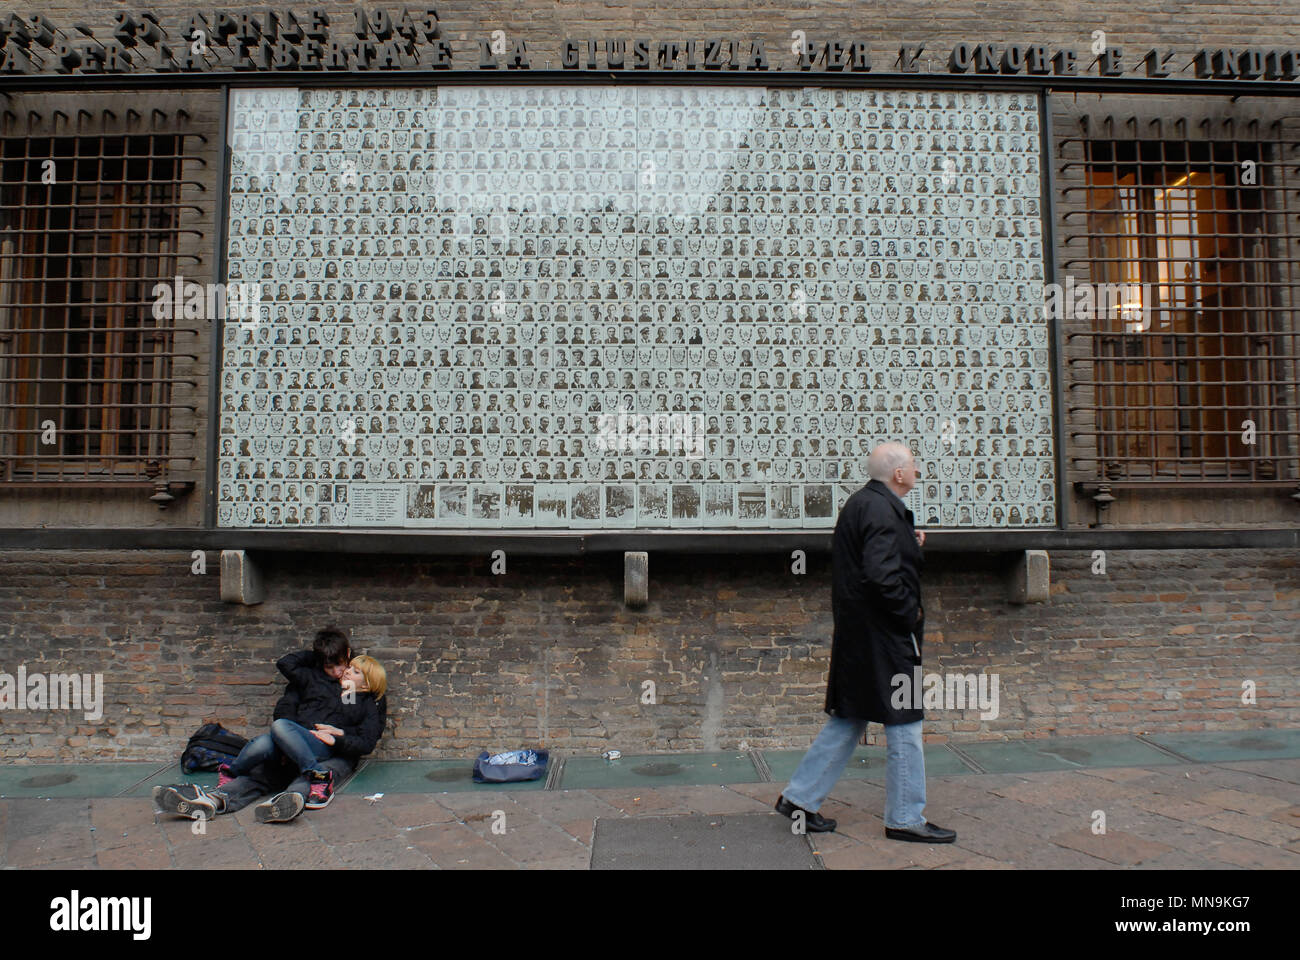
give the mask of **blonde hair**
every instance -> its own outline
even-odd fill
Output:
[[[351,664],[364,674],[370,693],[371,691],[377,701],[386,695],[387,682],[385,668],[373,657],[366,655],[360,655],[352,659]]]

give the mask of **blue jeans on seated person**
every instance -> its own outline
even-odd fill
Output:
[[[867,721],[831,716],[812,744],[783,793],[784,799],[808,812],[817,812],[837,782],[867,727]],[[921,814],[926,804],[925,776],[922,743],[922,721],[884,727],[887,743],[885,827],[896,829],[918,828],[927,822]]]
[[[323,771],[320,761],[330,758],[333,752],[333,748],[315,736],[313,732],[295,721],[282,718],[272,722],[271,735],[277,749],[281,751],[300,772]]]
[[[285,756],[301,772],[323,769],[318,762],[332,756],[332,748],[314,735],[310,730],[294,721],[282,718],[273,721],[270,733],[261,735],[249,741],[235,760],[228,765],[230,775],[236,777],[244,776],[259,764]]]

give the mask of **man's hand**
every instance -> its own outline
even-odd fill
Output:
[[[314,730],[336,736],[342,736],[344,731],[336,727],[327,724],[317,723]]]
[[[334,736],[321,730],[312,730],[313,735],[326,744],[332,746],[335,742]]]
[[[924,531],[920,530],[914,530],[914,534],[917,540],[918,546],[923,546],[925,541],[926,535]]]

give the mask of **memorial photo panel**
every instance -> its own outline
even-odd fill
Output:
[[[920,526],[1008,528],[1053,525],[1056,488],[1048,327],[1044,319],[1038,102],[1034,94],[750,87],[499,86],[239,90],[231,91],[227,277],[255,288],[254,309],[225,323],[220,402],[218,517],[222,527],[284,527],[793,529],[831,527],[844,500],[865,483],[865,456],[876,443],[898,439],[916,449],[924,476],[908,499]]]

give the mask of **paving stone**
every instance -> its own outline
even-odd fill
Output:
[[[1001,799],[995,796],[987,796],[960,807],[955,811],[989,824],[1005,824],[1029,835],[1045,837],[1080,826],[1089,825],[1090,810],[1085,809],[1089,804],[1081,803],[1078,811],[1072,815],[1017,801]]]
[[[1300,805],[1296,805],[1275,810],[1269,815],[1269,819],[1276,821],[1285,825],[1300,825]]]
[[[693,812],[703,814],[733,814],[770,812],[772,808],[771,804],[732,791],[723,786],[702,785],[698,786],[678,786],[661,788],[659,792],[676,803],[688,808]]]
[[[592,795],[602,800],[623,814],[661,816],[684,815],[701,812],[694,809],[690,803],[673,794],[669,788],[630,789],[626,788],[591,789]]]
[[[1027,782],[1030,774],[985,774],[976,776],[976,780],[972,785],[982,791],[991,793],[996,790],[1011,787],[1015,785]],[[879,786],[884,789],[883,783]]]
[[[343,863],[331,847],[318,843],[313,844],[294,844],[273,847],[258,853],[265,868],[269,870],[302,869],[320,870],[341,868]]]
[[[1135,806],[1174,820],[1187,821],[1194,821],[1202,817],[1213,815],[1219,810],[1211,805],[1162,793],[1153,793],[1148,795],[1139,794],[1132,796],[1131,801]]]
[[[590,870],[591,858],[591,850],[585,846],[580,847],[575,845],[574,850],[566,856],[523,864],[526,869],[547,870]]]
[[[822,815],[837,820],[837,827],[834,833],[864,842],[878,840],[884,836],[884,822],[882,816],[861,808],[848,807],[842,804],[828,803],[821,810]]]
[[[863,841],[845,835],[837,830],[830,832],[808,833],[806,837],[813,853],[818,854],[827,850],[836,850],[841,848],[859,844]]]
[[[779,784],[773,783],[757,782],[755,783],[745,783],[727,784],[727,789],[767,804],[769,808],[773,806],[785,785],[784,783]]]
[[[979,785],[980,776],[972,774],[968,776],[928,780],[926,785],[927,807],[927,817],[931,809],[952,809],[962,802],[966,801],[976,792],[984,792]],[[885,793],[882,783],[875,802],[879,803],[882,811]]]
[[[407,832],[408,841],[426,855],[441,869],[514,869],[518,865],[462,823],[426,825]]]
[[[861,842],[853,847],[822,853],[823,861],[827,869],[906,869],[911,868],[934,869],[971,855],[966,851],[956,848],[954,844],[930,844],[891,840],[880,837],[872,840]]]
[[[132,845],[142,840],[148,842],[154,839],[163,840],[163,834],[150,801],[142,802],[137,798],[92,799],[90,806],[91,823],[95,828],[94,839],[97,853],[115,847]]]
[[[1094,834],[1089,827],[1056,835],[1051,838],[1053,843],[1112,863],[1130,866],[1174,849],[1168,845],[1150,840],[1124,831],[1108,829],[1105,834]]]
[[[441,806],[454,813],[461,819],[466,819],[466,814],[476,814],[497,809],[510,809],[514,804],[511,794],[501,791],[476,792],[470,793],[459,793],[439,794],[432,798]]]
[[[939,869],[950,870],[957,870],[974,869],[983,870],[987,869],[1010,870],[1017,869],[1014,865],[977,854],[953,844],[954,852],[962,854],[962,856],[944,865]]]
[[[305,810],[298,819],[309,824],[323,841],[331,845],[392,838],[398,831],[390,820],[361,798],[340,797],[335,798],[328,807],[317,810]]]
[[[426,795],[394,795],[386,796],[375,804],[375,809],[397,828],[417,827],[435,823],[451,822],[455,820],[455,814]]]
[[[989,791],[995,795],[1064,812],[1075,810],[1081,805],[1101,806],[1105,800],[1132,795],[1131,788],[1096,778],[1085,779],[1072,772],[1030,775],[1026,782],[1002,787]]]
[[[492,833],[493,820],[471,825],[481,837],[516,863],[524,865],[555,859],[564,859],[572,856],[574,849],[581,844],[574,836],[564,830],[523,811],[516,811],[506,816],[504,834]]]
[[[1300,785],[1300,758],[1280,759],[1221,763],[1217,765],[1227,769],[1236,770]]]
[[[171,854],[172,863],[175,868],[188,870],[201,869],[263,869],[261,860],[245,838],[241,837],[211,839],[207,842],[172,849]]]
[[[348,869],[437,869],[436,865],[428,855],[405,838],[390,837],[355,842],[332,844],[331,850]]]
[[[13,800],[10,808],[7,829],[8,840],[6,854],[6,865],[15,868],[33,867],[52,862],[76,859],[93,861],[94,848],[87,800]]]
[[[1231,840],[1214,845],[1205,851],[1205,856],[1215,861],[1250,869],[1284,869],[1293,870],[1300,869],[1300,853],[1264,844],[1243,840]]]
[[[1256,815],[1266,815],[1290,805],[1288,801],[1274,796],[1263,796],[1253,793],[1248,793],[1233,789],[1219,789],[1198,797],[1200,803],[1215,806],[1245,814]]]
[[[1208,858],[1199,852],[1191,852],[1174,849],[1144,860],[1140,863],[1132,865],[1129,869],[1144,870],[1228,870],[1241,868]]]
[[[595,818],[584,818],[557,824],[559,826],[583,844],[589,847],[593,839]]]
[[[952,816],[938,825],[957,831],[958,836],[954,844],[965,850],[1022,868],[1031,866],[1034,855],[1043,848],[1045,840],[1007,827],[975,821],[967,823],[964,818]]]
[[[1105,808],[1107,832],[1129,832],[1147,840],[1163,843],[1175,849],[1196,850],[1221,841],[1223,836],[1194,822],[1176,820],[1138,807],[1130,801],[1110,801]]]
[[[236,814],[237,822],[243,836],[251,847],[259,854],[282,847],[310,843],[321,843],[321,837],[304,815],[285,823],[258,823],[254,818],[252,806]]]
[[[616,808],[587,790],[567,790],[563,791],[543,791],[516,795],[514,799],[519,806],[552,823],[569,822],[581,819],[620,815]]]
[[[886,794],[883,782],[878,782],[861,780],[855,781],[844,780],[837,784],[827,799],[828,803],[832,801],[879,812],[883,815]]]
[[[154,842],[141,842],[99,850],[96,854],[96,861],[99,868],[104,869],[165,869],[171,867],[171,858],[165,841],[160,833]]]
[[[92,857],[77,857],[71,859],[47,861],[30,865],[25,869],[44,870],[91,870],[98,869],[97,861]]]
[[[1128,767],[1124,768],[1109,768],[1083,769],[1073,772],[1080,775],[1120,783],[1138,784],[1144,782],[1153,782],[1163,776],[1161,772],[1143,767]]]
[[[1182,768],[1183,777],[1179,778],[1182,782],[1189,782],[1203,788],[1205,792],[1212,792],[1216,787],[1270,796],[1290,797],[1292,802],[1300,802],[1300,786],[1265,775],[1260,771],[1235,770],[1213,765],[1200,765]],[[1167,771],[1175,771],[1181,768],[1163,768]]]
[[[1230,811],[1225,811],[1212,816],[1198,819],[1197,823],[1221,832],[1254,840],[1279,847],[1300,838],[1300,825],[1288,825],[1258,817],[1249,816]]]
[[[1086,854],[1081,851],[1065,848],[1048,842],[1035,846],[1023,860],[1015,862],[1018,868],[1040,870],[1081,870],[1126,869],[1120,865]]]

